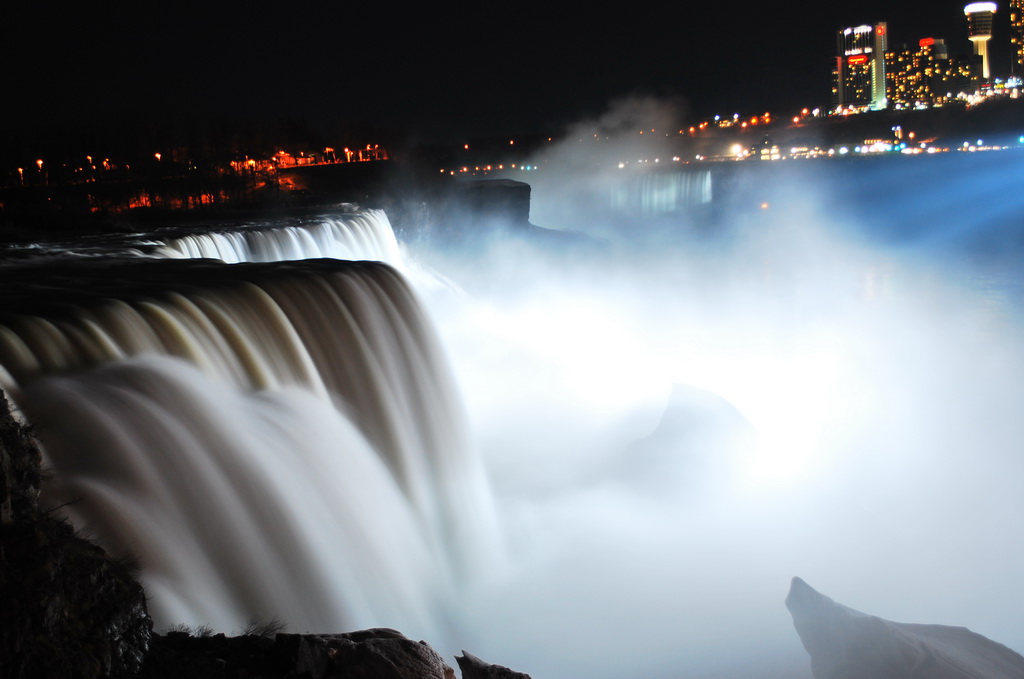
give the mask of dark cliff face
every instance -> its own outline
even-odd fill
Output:
[[[41,455],[27,428],[17,423],[12,416],[8,402],[4,394],[0,391],[0,526],[7,527],[18,521],[30,520],[38,514],[38,501],[41,478]]]
[[[77,535],[69,524],[40,510],[38,501],[41,474],[39,448],[27,429],[13,419],[6,399],[0,393],[0,599],[5,603],[0,609],[0,665],[8,679],[120,677],[136,674],[149,647],[152,627],[141,585],[135,579],[132,564],[114,559],[97,546]]]
[[[529,220],[531,188],[527,183],[504,179],[477,180],[460,184],[455,194],[455,201],[465,212],[465,217],[471,221],[482,222],[497,220],[513,224],[526,224]]]

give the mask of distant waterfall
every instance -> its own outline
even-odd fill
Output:
[[[238,229],[187,234],[168,239],[155,253],[159,256],[177,258],[212,258],[230,263],[249,262],[271,262],[322,258],[382,261],[398,267],[402,260],[397,241],[388,218],[382,210],[371,210],[348,215],[324,217],[317,223],[288,226],[249,227]]]
[[[701,170],[648,172],[632,177],[624,183],[613,188],[611,198],[611,207],[647,216],[653,216],[677,211],[711,202],[713,196],[711,170]]]
[[[325,260],[268,265],[244,264],[229,267],[204,261],[122,261],[94,261],[75,267],[0,272],[5,312],[0,330],[0,382],[36,427],[56,476],[50,502],[63,504],[74,522],[113,551],[128,551],[142,558],[144,580],[157,624],[207,624],[231,632],[253,615],[283,620],[292,630],[334,630],[383,624],[421,635],[437,635],[453,585],[487,549],[489,505],[481,465],[464,444],[461,411],[433,331],[404,278],[387,264]]]

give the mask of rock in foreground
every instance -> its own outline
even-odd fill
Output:
[[[455,656],[462,673],[462,679],[531,679],[529,675],[515,671],[503,666],[486,663],[479,658],[463,650],[463,656]]]
[[[937,625],[897,623],[859,612],[837,603],[816,591],[799,578],[794,578],[786,602],[803,645],[810,655],[813,676],[818,679],[1019,679],[1024,676],[1024,657],[1004,646],[965,628]]]
[[[300,634],[252,635],[229,637],[222,635],[193,636],[184,632],[174,632],[152,638],[152,647],[138,679],[225,679],[238,677],[270,679],[455,679],[455,671],[427,643],[414,641],[391,629],[380,628],[348,633],[325,635]],[[528,675],[513,672],[504,667],[488,664],[466,653],[471,660],[469,668],[457,657],[465,679],[529,679]]]
[[[0,675],[5,679],[94,678],[132,676],[141,666],[153,630],[142,586],[135,579],[135,569],[129,560],[111,558],[104,550],[75,533],[71,525],[40,509],[39,490],[42,476],[40,449],[30,431],[14,420],[4,394],[0,391]]]

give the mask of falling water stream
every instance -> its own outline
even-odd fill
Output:
[[[26,283],[24,269],[10,273],[8,311],[21,304],[33,311],[8,314],[0,335],[4,387],[38,430],[57,480],[47,489],[48,503],[62,505],[75,523],[114,552],[136,554],[143,563],[143,580],[157,625],[187,623],[234,630],[251,617],[282,620],[293,629],[318,630],[390,625],[425,636],[445,635],[457,580],[485,557],[493,529],[482,467],[465,443],[464,417],[434,331],[404,277],[389,264],[318,259],[285,264],[239,264],[231,268],[205,261],[135,259],[72,267],[53,263],[33,269],[35,279]],[[218,252],[233,261],[339,254],[322,237],[352,226],[364,248],[344,251],[401,260],[384,213],[371,213],[316,226],[305,237],[299,228],[253,232],[233,241],[220,234],[196,234],[170,241],[160,251]]]

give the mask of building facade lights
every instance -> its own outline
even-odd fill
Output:
[[[833,105],[836,110],[847,109],[864,109],[879,110],[887,107],[885,54],[887,50],[887,24],[883,22],[877,24],[843,28],[837,32],[837,49],[833,74]]]
[[[1012,48],[1011,63],[1011,74],[1018,76],[1024,75],[1024,0],[1010,0],[1009,9],[1010,39]]]
[[[888,80],[887,91],[890,103],[897,109],[918,109],[944,105],[961,93],[977,90],[977,83],[972,74],[971,61],[950,60],[945,39],[928,37],[920,40],[916,49],[905,49],[890,52],[886,55]]]

